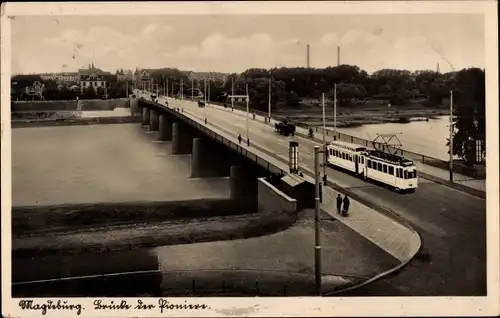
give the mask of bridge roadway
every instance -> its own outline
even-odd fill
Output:
[[[466,296],[486,294],[486,200],[421,178],[417,191],[412,194],[402,195],[374,184],[368,183],[343,172],[327,168],[328,181],[335,183],[404,218],[418,231],[422,239],[422,250],[418,256],[396,276],[384,278],[353,293],[357,295],[417,295]],[[320,144],[312,140],[296,136],[288,137],[277,134],[272,127],[262,121],[254,120],[250,115],[248,120],[250,141],[275,154],[288,162],[288,147],[290,139],[299,142],[299,165],[313,170],[313,147]],[[231,109],[214,106],[199,108],[195,102],[168,99],[170,107],[183,107],[185,115],[193,115],[199,118],[207,118],[209,123],[233,132],[235,140],[240,132],[244,140],[246,136],[246,117],[232,113]],[[161,104],[166,99],[160,98]]]

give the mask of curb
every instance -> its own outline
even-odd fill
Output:
[[[422,247],[422,241],[419,233],[414,230],[414,234],[418,240],[418,248],[408,259],[394,267],[393,268],[378,274],[371,278],[359,284],[355,285],[339,290],[333,292],[325,293],[326,296],[335,295],[358,289],[376,281],[389,275],[395,273],[403,268],[411,262],[414,258],[420,251]]]

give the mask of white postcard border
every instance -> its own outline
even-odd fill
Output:
[[[11,63],[9,16],[24,15],[112,15],[223,14],[343,14],[420,13],[468,13],[485,14],[486,54],[487,145],[488,150],[487,159],[487,261],[488,297],[338,297],[334,298],[298,297],[265,298],[259,297],[235,298],[163,298],[176,304],[207,304],[212,309],[202,310],[167,310],[162,313],[159,309],[118,311],[112,310],[97,311],[92,309],[93,298],[61,298],[53,299],[81,305],[85,308],[79,316],[90,317],[108,317],[213,316],[396,316],[408,315],[445,316],[492,315],[499,313],[499,221],[498,208],[499,204],[498,111],[498,35],[497,4],[493,1],[441,1],[423,2],[419,1],[351,2],[336,3],[307,1],[290,3],[285,2],[193,3],[130,2],[122,3],[3,3],[1,23],[1,86],[1,111],[2,139],[1,148],[2,243],[2,315],[13,317],[40,317],[42,312],[21,310],[19,306],[20,299],[11,299],[11,267],[10,252],[11,240],[10,219],[11,183],[10,73]],[[46,316],[68,317],[77,316],[76,310],[58,311],[48,310]],[[158,304],[158,298],[141,298],[146,303]],[[123,298],[130,304],[136,304],[138,298]],[[36,303],[46,303],[47,298],[35,298]],[[107,302],[111,299],[100,298]],[[116,303],[122,299],[113,299]]]

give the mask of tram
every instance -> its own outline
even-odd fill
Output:
[[[344,169],[354,173],[357,176],[366,180],[373,180],[389,186],[398,192],[414,192],[418,185],[418,179],[416,167],[412,161],[399,155],[390,154],[356,144],[340,141],[333,141],[327,144],[327,161],[330,165]]]

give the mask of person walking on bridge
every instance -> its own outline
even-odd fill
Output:
[[[342,204],[343,200],[340,194],[339,193],[336,199],[337,206],[337,210],[338,214],[341,214],[342,210]]]
[[[347,195],[346,195],[343,200],[343,205],[342,216],[347,216],[349,208],[350,202],[350,201]]]
[[[242,138],[241,134],[239,134],[238,138],[239,144],[241,144]]]

